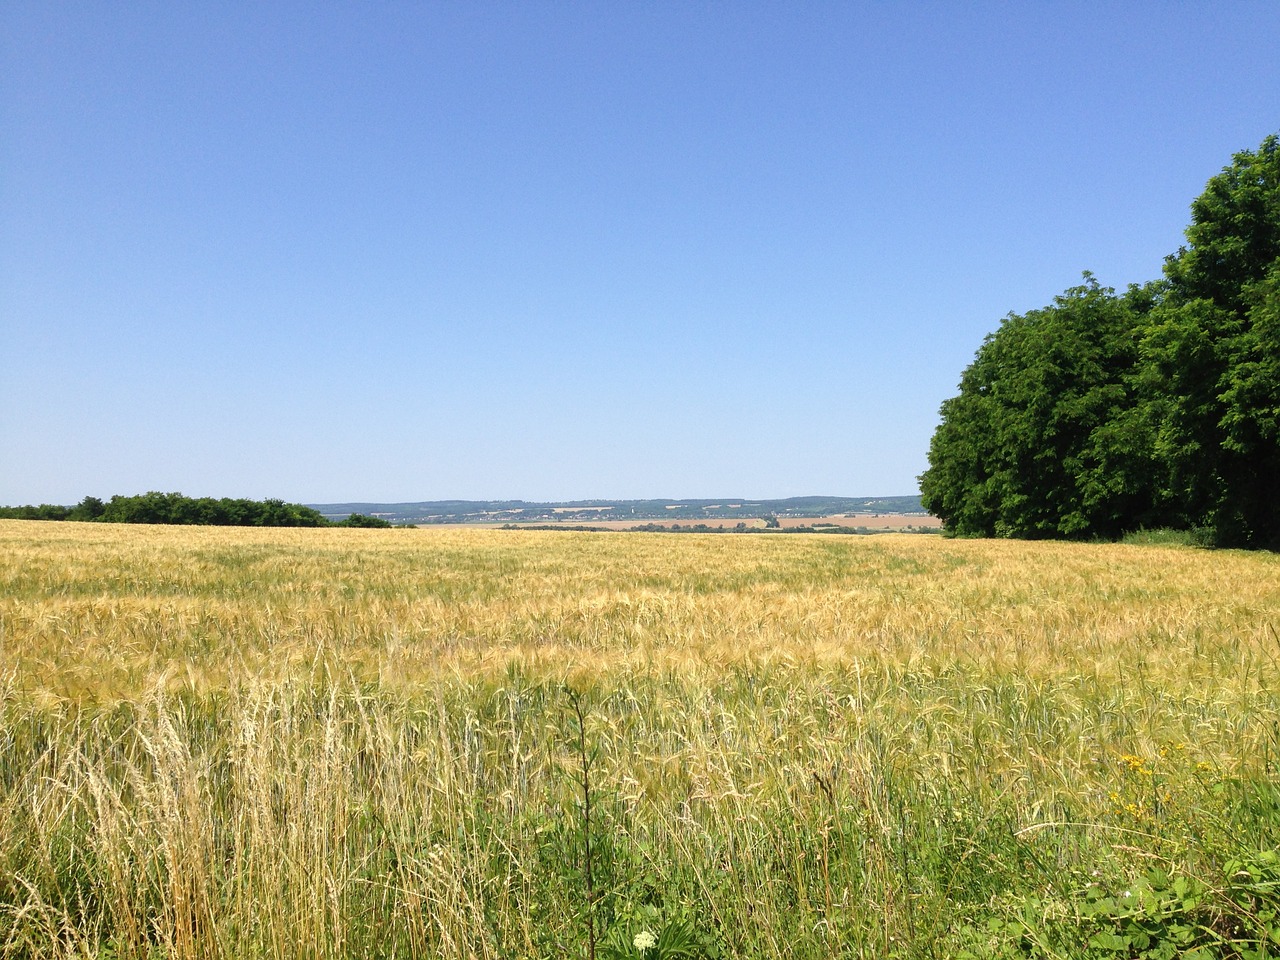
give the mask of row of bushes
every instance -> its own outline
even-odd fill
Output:
[[[233,498],[191,498],[178,493],[153,492],[134,496],[113,495],[108,502],[88,495],[76,506],[43,504],[0,508],[0,519],[60,520],[154,524],[280,527],[390,527],[389,521],[375,517],[354,513],[342,521],[332,522],[313,508],[276,499],[259,501]]]

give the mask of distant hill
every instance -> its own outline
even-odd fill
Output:
[[[772,500],[736,498],[667,500],[589,500],[556,502],[443,500],[406,503],[337,503],[308,505],[327,518],[342,519],[354,513],[381,518],[394,523],[433,524],[483,523],[524,523],[544,521],[635,520],[734,520],[767,516],[786,517],[818,517],[842,514],[889,514],[926,515],[918,496],[871,497],[857,498],[812,496]]]

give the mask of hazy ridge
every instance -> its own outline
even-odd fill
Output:
[[[925,514],[918,495],[910,496],[862,497],[807,496],[782,499],[721,498],[717,499],[587,500],[548,502],[534,502],[519,500],[448,500],[396,503],[353,502],[349,503],[306,504],[328,518],[342,518],[354,513],[375,516],[396,523],[438,524],[490,522],[527,522],[545,520],[577,520],[742,519],[769,516],[813,517],[840,514]]]

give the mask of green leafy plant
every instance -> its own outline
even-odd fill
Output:
[[[1093,955],[1165,960],[1190,955],[1215,956],[1212,950],[1221,939],[1210,925],[1212,892],[1202,883],[1187,876],[1172,877],[1162,869],[1154,869],[1123,892],[1113,894],[1096,887],[1089,888],[1078,910],[1085,933],[1090,932],[1087,941]]]
[[[601,945],[600,957],[604,960],[673,960],[716,957],[719,953],[704,943],[693,924],[684,918],[663,920],[657,907],[647,905],[632,911],[627,911],[620,918]]]
[[[1225,863],[1218,884],[1156,866],[1123,888],[1094,882],[1066,902],[1024,897],[1008,915],[968,929],[975,946],[961,953],[964,958],[989,958],[1069,956],[1105,960],[1270,960],[1280,957],[1280,853],[1270,849],[1248,853]]]

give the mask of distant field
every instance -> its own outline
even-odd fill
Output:
[[[608,519],[633,521],[730,523],[751,522],[766,516],[789,517],[820,517],[830,515],[894,514],[925,515],[918,495],[856,498],[821,496],[796,497],[771,500],[720,499],[652,500],[606,500],[559,502],[495,501],[430,501],[403,503],[346,503],[310,505],[331,520],[339,521],[354,513],[373,515],[395,524],[440,525],[479,525],[513,523],[542,523],[559,520],[579,523]]]
[[[712,518],[708,519],[691,519],[685,518],[630,520],[610,520],[576,517],[563,520],[543,520],[520,523],[481,522],[455,524],[464,527],[494,528],[508,526],[545,526],[557,524],[567,527],[587,526],[604,530],[622,531],[655,526],[688,528],[703,523],[711,530],[731,530],[741,523],[748,529],[765,529],[766,521],[759,517],[748,517],[741,520]],[[799,516],[786,516],[778,518],[781,529],[792,529],[822,526],[862,529],[869,531],[941,530],[942,524],[938,518],[921,514],[833,514],[809,517]]]
[[[433,528],[414,530],[185,528],[0,521],[0,957],[486,957],[585,957],[594,929],[599,958],[655,959],[633,945],[644,930],[686,943],[692,957],[1139,957],[1139,941],[1167,956],[1273,957],[1280,946],[1280,787],[1280,557],[1168,547],[944,540],[938,536],[683,536]]]
[[[779,519],[780,526],[785,529],[789,528],[826,525],[874,530],[894,530],[917,529],[941,530],[941,521],[933,516],[917,514],[838,514],[809,518],[785,517]]]

